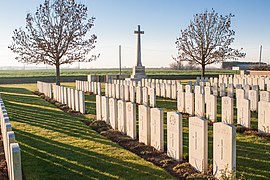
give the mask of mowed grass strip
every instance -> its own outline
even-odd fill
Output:
[[[37,96],[33,95],[31,91],[35,90],[36,84],[30,84],[26,85],[0,85],[1,94],[8,112],[12,125],[16,135],[16,139],[20,145],[22,152],[22,164],[24,174],[27,180],[58,179],[151,179],[173,179],[173,177],[163,170],[126,150],[95,132],[80,121],[89,120],[84,116],[72,116],[58,109],[54,106]],[[91,102],[91,106],[95,105]]]
[[[42,70],[1,70],[0,73],[0,78],[7,77],[34,77],[51,76],[55,76],[55,69],[44,69]],[[62,69],[61,72],[61,76],[86,76],[90,74],[95,75],[106,75],[111,74],[118,75],[119,73],[119,69],[115,68],[116,69]],[[149,75],[196,75],[200,76],[202,71],[198,70],[181,70],[159,69],[155,69],[147,68],[146,70],[146,74]],[[230,74],[238,73],[237,71],[227,70],[206,70],[206,75]],[[130,75],[132,73],[132,69],[130,68],[126,68],[122,69],[122,74],[126,74]]]

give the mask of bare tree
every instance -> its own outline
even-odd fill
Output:
[[[175,70],[180,70],[184,67],[183,66],[181,61],[176,61],[172,62],[170,65],[169,63],[169,68]]]
[[[206,75],[205,74],[205,67],[210,64],[223,62],[227,59],[236,59],[245,56],[245,53],[242,53],[241,50],[237,50],[230,47],[231,44],[234,40],[235,31],[231,29],[231,18],[235,16],[231,14],[225,16],[219,15],[213,9],[211,12],[205,11],[204,13],[196,14],[187,29],[181,31],[180,36],[176,42],[176,47],[178,50],[178,56],[174,60],[181,61],[186,61],[191,64],[200,65],[202,69],[202,76]]]
[[[16,58],[19,62],[33,64],[46,64],[56,66],[56,84],[60,86],[60,65],[65,64],[71,64],[74,62],[89,62],[96,59],[97,55],[89,55],[89,53],[94,47],[97,37],[93,34],[87,38],[87,34],[94,25],[93,24],[95,17],[87,18],[87,7],[83,4],[76,3],[74,0],[45,0],[45,2],[38,7],[35,14],[28,13],[26,19],[26,32],[21,28],[14,30],[13,40],[11,45],[9,47],[12,51],[18,55]]]

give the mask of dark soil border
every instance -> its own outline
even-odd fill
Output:
[[[3,180],[9,180],[8,175],[7,163],[6,162],[4,150],[2,135],[2,131],[0,135],[0,179]]]

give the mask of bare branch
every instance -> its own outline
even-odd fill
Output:
[[[205,66],[210,64],[223,62],[228,59],[235,59],[240,58],[246,55],[240,51],[243,49],[237,50],[230,47],[234,40],[235,32],[230,29],[231,25],[231,18],[235,16],[231,14],[225,16],[219,15],[213,10],[209,12],[207,10],[206,12],[194,15],[194,19],[190,23],[187,29],[181,30],[180,35],[176,42],[176,47],[178,51],[178,56],[176,59],[179,61],[186,61],[192,64],[197,65],[201,65],[204,73]]]

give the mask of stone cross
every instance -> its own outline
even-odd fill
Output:
[[[135,33],[133,34],[138,34],[137,39],[137,65],[135,66],[142,66],[141,59],[141,39],[140,35],[145,33],[143,32],[145,31],[141,31],[140,29],[140,25],[138,25],[138,30],[133,32]]]

